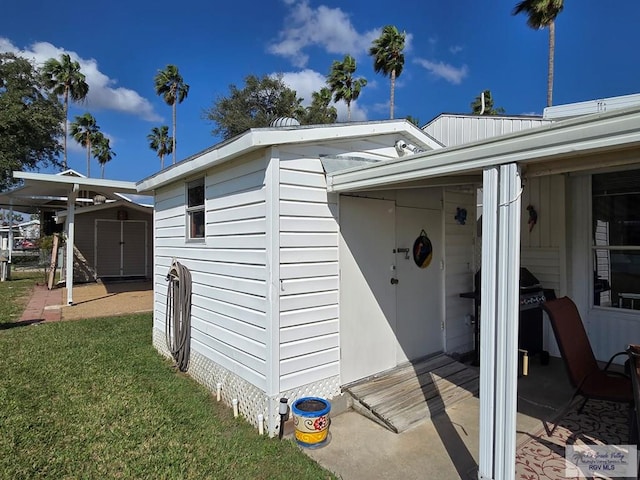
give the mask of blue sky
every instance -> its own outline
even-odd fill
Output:
[[[117,155],[106,167],[106,178],[137,181],[158,171],[161,164],[145,138],[153,126],[171,125],[171,110],[154,92],[153,77],[168,64],[176,64],[190,88],[188,98],[178,106],[178,161],[221,141],[212,135],[213,125],[202,118],[217,97],[228,95],[230,83],[243,88],[245,76],[282,73],[287,84],[309,103],[312,93],[322,87],[332,62],[350,54],[358,61],[357,75],[369,80],[352,110],[353,120],[380,120],[388,118],[389,79],[374,73],[367,50],[384,25],[393,24],[408,34],[404,71],[398,80],[396,91],[396,118],[412,115],[424,124],[442,112],[469,113],[471,101],[484,89],[491,89],[496,106],[503,106],[508,114],[541,114],[546,103],[548,31],[535,31],[526,26],[526,17],[510,15],[516,0],[459,0],[455,2],[418,1],[378,4],[371,1],[283,0],[220,2],[185,0],[177,3],[164,0],[119,0],[98,4],[33,0],[29,2],[5,1],[0,22],[0,51],[15,52],[41,63],[66,51],[81,64],[90,87],[88,100],[70,108],[70,117],[91,111]],[[554,105],[640,92],[639,34],[640,1],[569,0],[557,21]],[[86,174],[86,158],[82,148],[70,140],[69,166]],[[339,120],[346,120],[346,109],[339,103]],[[93,159],[91,174],[98,177],[100,168]]]

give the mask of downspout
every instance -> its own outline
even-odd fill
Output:
[[[67,207],[66,230],[67,236],[66,243],[66,278],[67,302],[68,306],[73,304],[73,295],[72,291],[73,287],[73,270],[74,264],[73,260],[74,250],[75,224],[75,203],[79,190],[79,184],[74,184],[72,189],[69,193],[67,201]]]

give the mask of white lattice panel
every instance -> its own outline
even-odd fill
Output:
[[[271,437],[278,434],[280,420],[279,413],[280,398],[284,397],[289,400],[289,405],[298,398],[312,396],[329,399],[340,394],[339,376],[336,376],[284,392],[276,396],[268,397],[265,392],[195,351],[192,350],[188,370],[188,374],[211,391],[215,397],[218,383],[222,384],[221,395],[221,401],[231,408],[233,398],[238,399],[239,413],[254,427],[258,428],[258,415],[263,414],[265,421],[265,429]],[[164,356],[171,357],[165,342],[164,332],[153,328],[153,345]]]

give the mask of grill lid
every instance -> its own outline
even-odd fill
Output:
[[[538,279],[525,267],[520,267],[520,275],[519,286],[521,293],[525,291],[537,290],[541,290],[542,286]],[[481,270],[478,270],[475,275],[475,289],[478,294],[481,290],[480,286],[481,280]]]

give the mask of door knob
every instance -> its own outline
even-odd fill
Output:
[[[395,285],[399,283],[399,280],[396,278],[391,278],[391,280],[390,281],[392,285]]]

